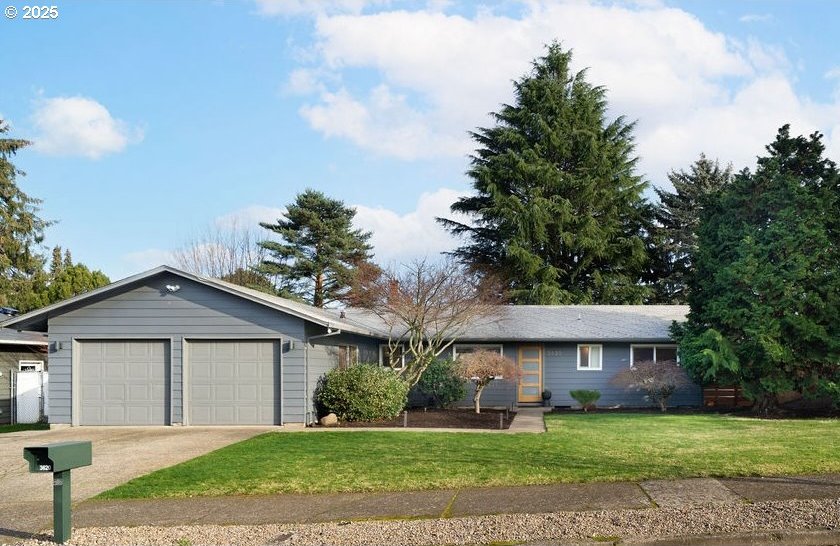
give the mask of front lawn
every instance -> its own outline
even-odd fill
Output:
[[[571,482],[614,481],[711,476],[732,476],[840,472],[840,420],[769,420],[713,415],[603,414],[546,415],[547,434],[436,433],[410,432],[330,432],[268,433],[131,481],[99,496],[103,498],[176,497],[210,495],[409,490]]]
[[[43,423],[36,423],[34,424],[22,424],[4,425],[0,425],[0,434],[7,433],[24,431],[33,430],[49,430],[49,424]]]

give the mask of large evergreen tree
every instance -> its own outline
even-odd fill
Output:
[[[659,188],[655,189],[660,201],[655,212],[657,224],[653,231],[652,283],[655,291],[654,302],[668,304],[687,304],[687,278],[692,270],[692,261],[697,249],[697,230],[699,226],[702,204],[709,194],[720,191],[732,180],[732,167],[721,168],[717,161],[712,161],[701,154],[700,158],[691,166],[688,172],[682,170],[669,172],[668,178],[674,188],[673,192]]]
[[[572,53],[555,43],[549,46],[545,56],[534,61],[532,72],[514,83],[515,101],[494,114],[495,126],[476,130],[472,136],[479,146],[472,158],[469,173],[476,195],[460,198],[450,209],[469,217],[467,222],[439,219],[448,230],[467,239],[466,243],[454,251],[456,258],[479,273],[503,283],[512,302],[526,304],[617,303],[641,303],[651,290],[641,284],[647,258],[645,243],[646,228],[651,224],[652,210],[641,194],[647,185],[634,171],[637,159],[633,155],[632,125],[622,117],[607,121],[606,89],[588,84],[584,72],[571,72]]]
[[[689,301],[691,308],[687,324],[676,332],[682,336],[681,357],[685,366],[700,380],[727,382],[740,383],[762,411],[771,408],[778,393],[794,389],[808,395],[832,394],[840,404],[840,218],[840,174],[835,163],[823,157],[821,135],[791,137],[785,125],[767,148],[767,156],[760,158],[755,172],[741,171],[724,192],[709,200],[703,210],[694,273],[690,277]]]
[[[25,174],[13,164],[11,159],[19,150],[29,145],[29,141],[2,137],[9,131],[9,126],[0,118],[0,305],[13,307],[21,311],[28,311],[44,304],[43,295],[46,284],[46,275],[43,269],[46,260],[38,249],[44,238],[44,229],[51,224],[38,216],[40,200],[29,196],[18,187],[16,178]]]
[[[309,189],[297,196],[294,203],[288,206],[285,216],[273,224],[263,222],[259,225],[279,235],[279,241],[270,240],[260,243],[271,255],[256,270],[277,280],[277,290],[280,295],[297,298],[319,307],[344,299],[353,284],[357,267],[372,258],[371,247],[368,242],[371,234],[351,227],[356,212],[341,201],[327,197],[323,193]]]

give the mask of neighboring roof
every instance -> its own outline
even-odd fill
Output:
[[[52,314],[59,312],[68,307],[103,296],[109,293],[158,275],[168,273],[208,286],[224,291],[325,327],[366,335],[381,335],[362,326],[341,320],[336,313],[261,292],[216,279],[201,276],[186,272],[170,266],[163,265],[112,283],[108,285],[74,297],[10,319],[0,323],[1,328],[10,328],[20,325],[26,328],[35,327]]]
[[[0,328],[0,345],[4,344],[23,345],[41,345],[46,346],[48,342],[46,334],[41,332],[17,331],[5,328]]]
[[[664,342],[671,339],[669,330],[673,321],[684,321],[688,312],[688,306],[660,305],[577,305],[561,306],[507,305],[498,307],[494,315],[478,320],[459,336],[459,340],[470,341],[615,341]],[[343,318],[339,309],[323,309],[226,282],[185,272],[170,266],[162,266],[121,280],[106,286],[35,311],[14,317],[0,324],[4,328],[16,327],[32,328],[44,323],[50,314],[163,273],[168,273],[209,286],[325,327],[380,338],[388,338],[388,328],[382,318],[367,310],[355,308],[345,309]]]
[[[665,342],[670,340],[670,327],[674,321],[684,321],[689,310],[688,306],[666,305],[573,305],[563,306],[507,305],[498,307],[496,314],[478,320],[459,336],[459,340],[468,341],[579,341]],[[347,319],[377,329],[383,329],[383,321],[377,316],[363,309],[347,309],[346,313]]]

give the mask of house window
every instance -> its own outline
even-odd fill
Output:
[[[393,347],[388,344],[383,344],[379,346],[379,364],[382,366],[388,366],[396,369],[400,369],[404,367],[406,357],[404,347],[400,345],[394,346]]]
[[[645,361],[652,361],[656,362],[673,361],[678,362],[677,345],[631,345],[631,362],[634,364]]]
[[[457,344],[453,346],[453,359],[457,359],[459,355],[473,353],[479,351],[486,351],[497,352],[503,356],[503,346],[499,344]]]
[[[358,346],[338,346],[338,365],[339,369],[345,369],[358,363]]]
[[[44,361],[28,360],[20,360],[19,363],[19,371],[23,372],[36,371],[43,371],[44,367]]]
[[[602,370],[602,345],[586,344],[579,344],[577,351],[577,370]]]

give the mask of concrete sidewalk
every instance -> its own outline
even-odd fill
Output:
[[[84,501],[74,508],[74,527],[155,525],[166,526],[198,524],[241,524],[304,523],[351,520],[403,518],[441,518],[497,514],[540,513],[625,509],[643,509],[778,500],[840,498],[840,473],[827,475],[757,478],[661,480],[638,483],[631,482],[478,488],[387,493],[366,493],[216,497],[148,500]]]

